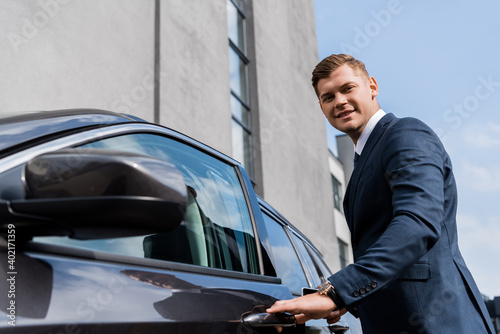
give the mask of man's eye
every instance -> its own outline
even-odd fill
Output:
[[[324,98],[323,101],[324,102],[328,102],[332,100],[334,98],[332,96],[328,96]]]
[[[347,92],[353,89],[353,86],[349,86],[345,88],[345,92]]]

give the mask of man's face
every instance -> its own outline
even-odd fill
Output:
[[[348,64],[344,64],[331,73],[329,77],[320,79],[317,86],[319,94],[319,102],[322,110],[325,116],[333,127],[342,132],[348,134],[355,143],[371,117],[379,108],[375,97],[378,95],[378,86],[373,76],[369,79],[353,70]]]

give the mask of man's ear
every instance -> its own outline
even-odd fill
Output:
[[[370,77],[369,82],[369,86],[370,86],[372,98],[378,96],[378,85],[374,77]]]

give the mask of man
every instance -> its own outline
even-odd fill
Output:
[[[381,110],[377,102],[378,88],[376,80],[368,75],[363,63],[348,55],[332,55],[320,62],[313,71],[312,83],[318,97],[321,109],[332,126],[350,136],[355,146],[355,166],[344,198],[344,210],[350,230],[355,262],[333,275],[319,287],[319,292],[290,300],[276,302],[267,312],[289,312],[294,314],[299,324],[311,319],[326,318],[329,323],[337,322],[347,310],[360,317],[364,333],[451,333],[494,333],[492,324],[479,291],[458,249],[456,220],[457,192],[450,159],[439,139],[429,127],[414,118],[398,118]]]

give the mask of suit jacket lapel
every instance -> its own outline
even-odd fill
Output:
[[[396,117],[391,113],[384,115],[374,128],[367,141],[355,168],[350,178],[346,192],[345,198],[344,209],[346,213],[346,219],[351,231],[351,234],[354,234],[354,210],[356,194],[359,180],[364,168],[364,166],[368,159],[376,144],[381,137],[387,127]]]

